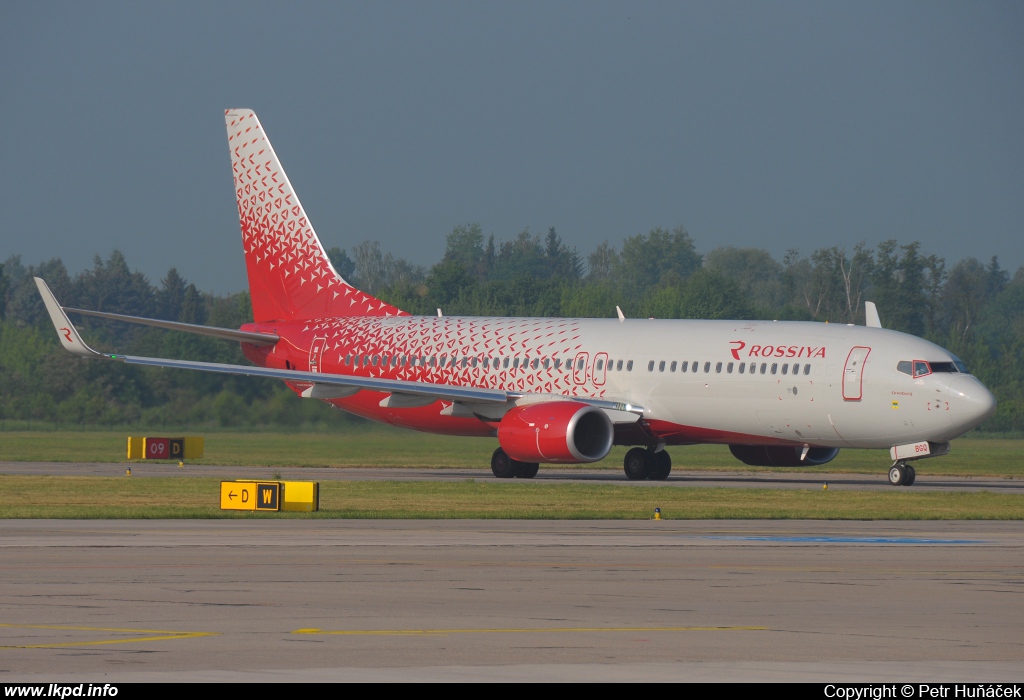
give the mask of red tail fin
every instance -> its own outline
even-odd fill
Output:
[[[255,321],[298,320],[342,316],[373,316],[402,315],[406,313],[349,285],[333,268],[310,222],[254,112],[250,110],[236,109],[225,112],[245,258]]]

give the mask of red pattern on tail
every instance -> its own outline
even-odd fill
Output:
[[[227,110],[225,114],[246,264],[255,322],[261,322],[353,316],[394,316],[406,313],[349,285],[333,268],[310,222],[254,112],[250,110]]]

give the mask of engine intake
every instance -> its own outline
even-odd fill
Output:
[[[771,446],[729,445],[730,450],[736,458],[747,465],[756,466],[817,466],[831,461],[839,453],[839,448],[819,447],[810,448],[805,458],[801,461],[802,447]]]
[[[553,401],[514,408],[505,414],[498,427],[498,440],[503,450],[513,459],[524,462],[571,463],[595,462],[606,457],[612,447],[614,431],[611,421],[601,409],[575,401]]]

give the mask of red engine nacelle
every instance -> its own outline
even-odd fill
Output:
[[[573,463],[593,462],[605,458],[612,447],[614,431],[611,421],[602,410],[589,405],[573,401],[553,401],[514,408],[506,413],[498,427],[498,439],[503,450],[513,459],[524,462]]]
[[[831,461],[839,453],[839,448],[815,447],[809,449],[806,456],[801,460],[803,447],[772,446],[730,445],[730,450],[735,457],[744,463],[753,466],[815,466],[824,464]]]

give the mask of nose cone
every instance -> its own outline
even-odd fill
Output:
[[[972,429],[994,414],[996,407],[996,401],[994,395],[979,381],[973,377],[961,376],[951,380],[949,391],[949,397],[952,419],[955,425],[965,431]]]

